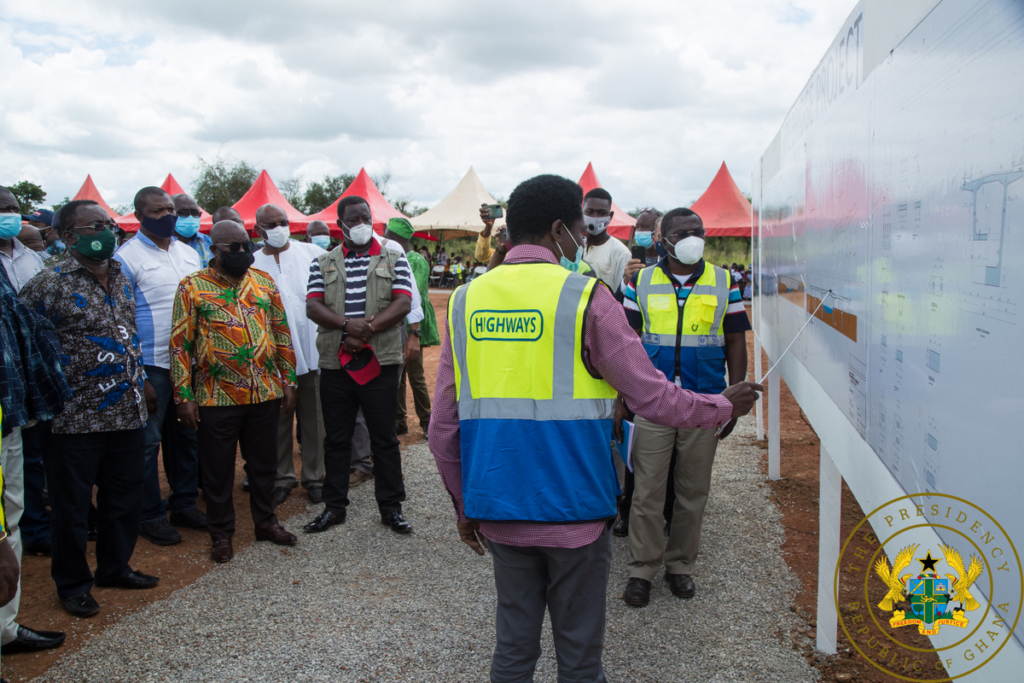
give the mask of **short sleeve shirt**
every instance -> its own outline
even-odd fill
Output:
[[[54,433],[73,434],[140,429],[148,417],[143,393],[144,381],[141,341],[136,329],[134,293],[117,260],[109,259],[108,286],[105,290],[95,276],[69,253],[51,269],[44,270],[31,279],[20,292],[20,298],[39,315],[48,319],[54,324],[62,349],[61,364],[73,393],[62,411],[54,417],[52,426]]]

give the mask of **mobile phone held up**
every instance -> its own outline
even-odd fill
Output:
[[[502,205],[498,204],[487,204],[488,214],[488,218],[493,219],[499,218],[504,216],[503,209]]]
[[[632,259],[641,261],[641,263],[644,263],[646,258],[646,248],[642,246],[638,245],[634,245],[631,249],[631,257]]]

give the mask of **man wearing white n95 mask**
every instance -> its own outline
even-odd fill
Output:
[[[321,402],[323,413],[333,418],[325,424],[324,454],[326,471],[323,492],[324,511],[304,527],[305,532],[322,532],[346,520],[353,438],[358,411],[362,410],[369,431],[374,467],[375,495],[382,523],[397,533],[411,533],[412,527],[404,518],[402,507],[405,496],[399,442],[396,435],[397,391],[402,359],[401,322],[411,310],[412,273],[404,254],[384,248],[373,238],[372,217],[366,199],[350,195],[337,202],[338,226],[344,236],[343,244],[310,263],[305,313],[318,327],[317,345],[321,375]]]
[[[326,251],[318,246],[290,239],[290,223],[284,210],[274,204],[266,204],[256,211],[256,232],[263,238],[265,246],[254,253],[254,267],[269,274],[276,284],[281,295],[296,357],[297,399],[294,411],[281,411],[278,427],[278,464],[272,506],[277,507],[298,484],[293,463],[293,422],[297,413],[301,430],[302,486],[307,490],[310,501],[316,504],[321,503],[324,474],[323,442],[325,435],[319,397],[320,392],[316,340],[316,326],[305,315],[305,299],[310,262]]]
[[[583,258],[590,266],[596,275],[610,287],[613,293],[618,293],[622,289],[625,267],[630,258],[630,250],[619,240],[608,234],[607,229],[614,216],[611,194],[601,188],[594,188],[584,196],[583,215],[587,234],[585,252]]]

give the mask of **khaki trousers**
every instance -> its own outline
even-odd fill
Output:
[[[323,486],[325,473],[324,456],[325,430],[320,399],[320,377],[317,370],[297,377],[297,389],[298,397],[295,410],[289,413],[281,412],[277,433],[277,449],[278,457],[275,487],[291,488],[298,486],[293,459],[293,426],[296,412],[298,415],[302,439],[300,448],[302,464],[301,481],[303,487],[307,489],[311,486]]]
[[[713,463],[718,441],[714,429],[679,429],[653,424],[638,416],[635,421],[636,433],[632,460],[634,468],[635,485],[629,523],[630,576],[652,581],[664,562],[667,572],[674,574],[690,574],[699,549],[703,513],[709,493]],[[674,446],[679,450],[674,474],[675,500],[667,549],[664,538],[664,510],[668,471]]]
[[[423,362],[423,349],[415,359],[405,363],[400,380],[398,394],[397,422],[399,426],[407,427],[407,411],[406,384],[407,378],[412,387],[415,409],[422,429],[425,435],[429,426],[431,414],[431,401],[425,377]]]

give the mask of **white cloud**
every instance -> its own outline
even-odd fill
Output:
[[[229,155],[268,169],[277,180],[300,174],[308,181],[326,173],[391,171],[393,193],[429,205],[444,196],[472,164],[492,193],[507,196],[518,182],[537,172],[557,172],[576,179],[590,160],[619,205],[669,207],[695,200],[725,159],[742,189],[749,188],[749,172],[851,8],[853,1],[725,0],[716,3],[649,0],[627,3],[543,2],[487,3],[460,1],[366,3],[296,0],[288,3],[193,0],[170,3],[141,3],[130,0],[0,0],[0,86],[7,95],[0,102],[0,184],[28,178],[43,185],[53,202],[73,193],[90,172],[110,203],[127,202],[141,185],[159,182],[170,171],[188,187],[198,156]]]

